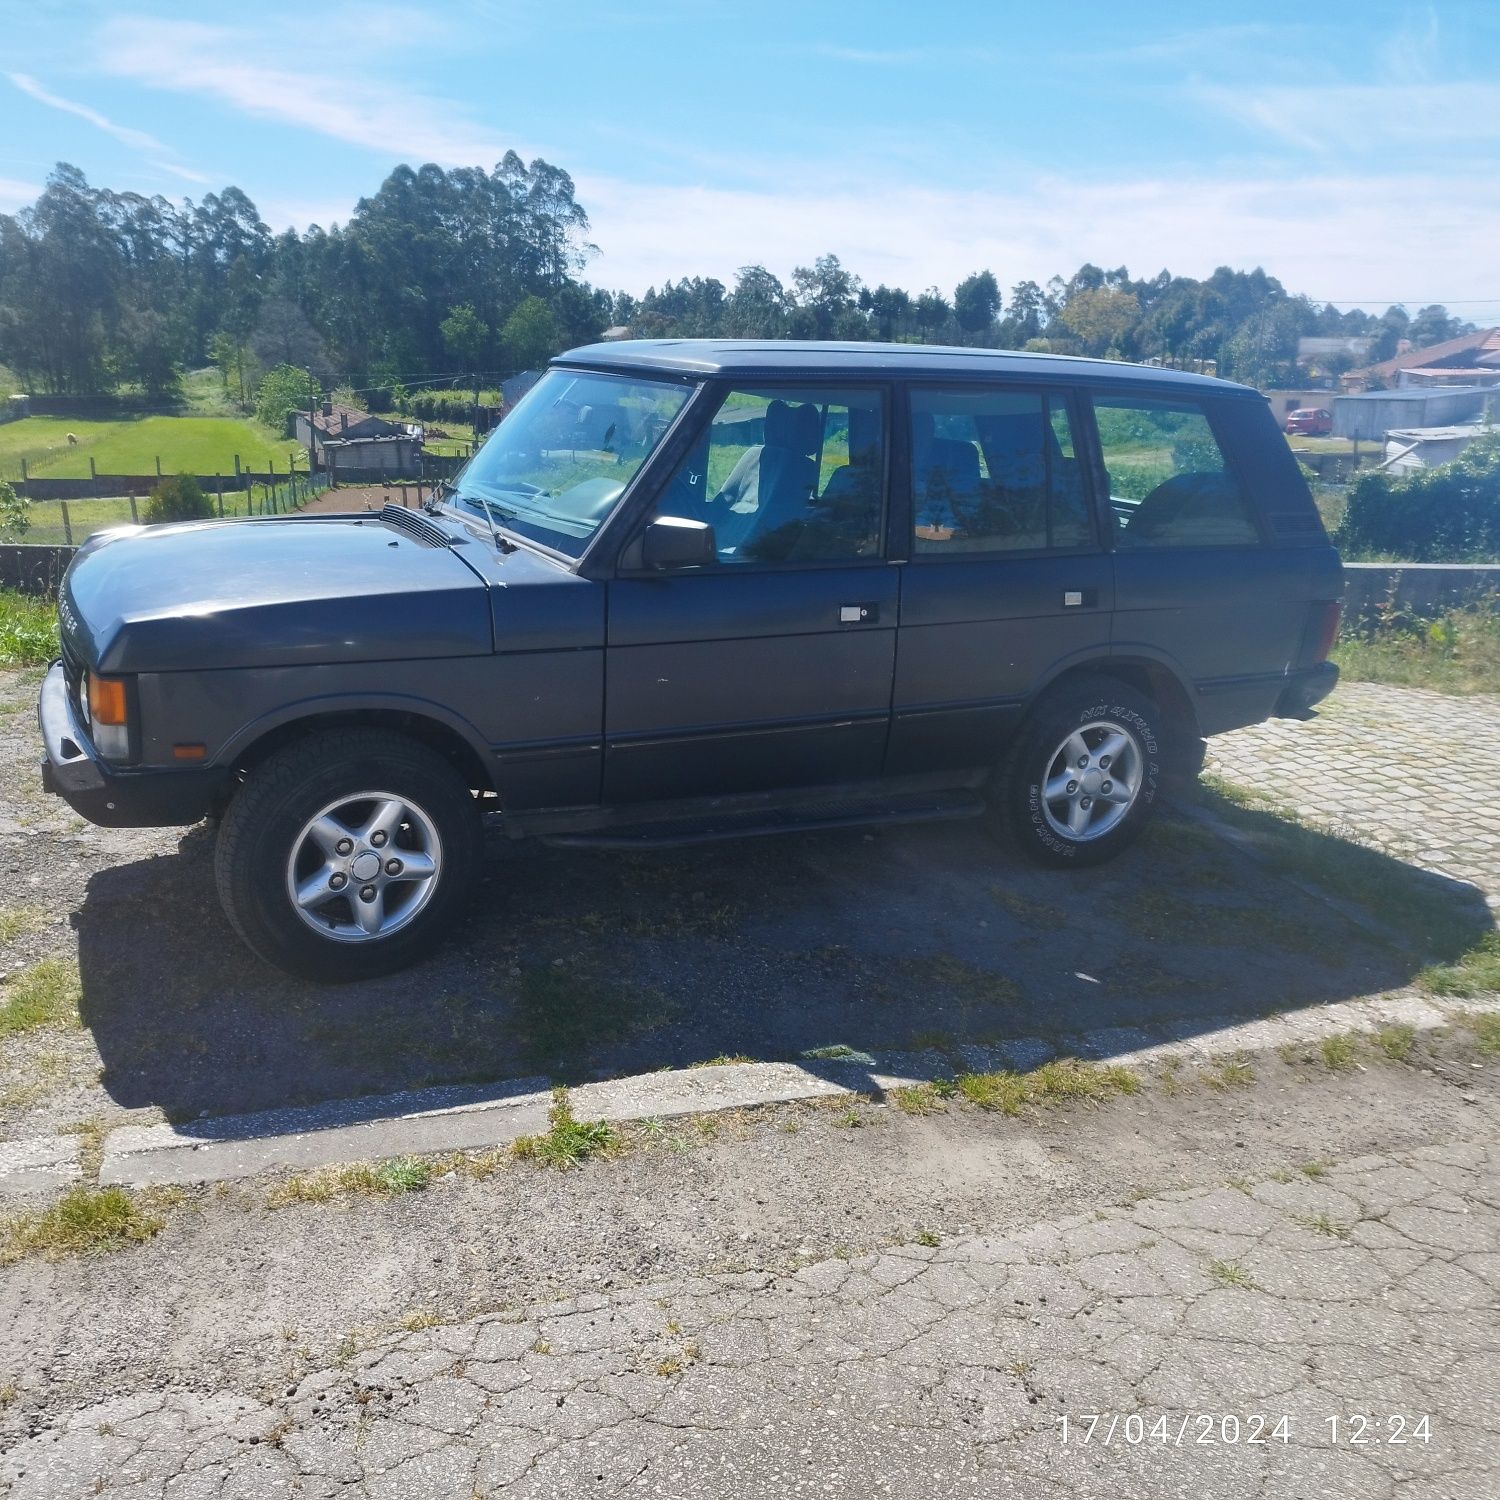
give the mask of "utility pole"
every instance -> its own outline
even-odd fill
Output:
[[[308,410],[309,422],[308,454],[309,470],[310,479],[316,470],[315,428],[314,424],[315,410],[315,390],[312,372],[310,367],[305,367],[308,380],[309,394],[309,406]]]

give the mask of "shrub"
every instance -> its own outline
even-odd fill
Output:
[[[187,521],[213,518],[215,514],[213,503],[192,475],[178,474],[164,479],[153,489],[143,508],[143,519],[149,523]]]
[[[1479,436],[1454,462],[1394,478],[1384,473],[1365,473],[1354,483],[1336,540],[1347,557],[1386,555],[1413,562],[1488,560],[1500,556],[1500,429]]]
[[[30,528],[30,499],[17,493],[12,484],[0,479],[0,536],[22,538]]]
[[[56,656],[58,648],[57,622],[55,606],[43,600],[5,590],[0,592],[0,667],[33,666],[44,665]],[[5,1028],[0,1020],[0,1032]]]

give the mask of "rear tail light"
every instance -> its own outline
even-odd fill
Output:
[[[1316,637],[1313,658],[1314,663],[1320,663],[1327,659],[1337,638],[1341,619],[1342,607],[1340,603],[1334,602],[1316,607],[1321,616],[1315,616]]]

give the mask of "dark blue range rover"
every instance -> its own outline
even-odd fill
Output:
[[[1253,390],[1169,370],[1051,357],[914,346],[669,341],[596,345],[563,355],[428,510],[124,529],[92,538],[69,569],[60,600],[62,655],[41,690],[46,786],[104,825],[180,824],[218,817],[218,889],[236,930],[266,960],[312,978],[349,980],[398,967],[433,945],[476,881],[482,813],[496,813],[509,834],[633,846],[858,822],[983,814],[1008,822],[1027,854],[1058,867],[1092,864],[1116,854],[1140,831],[1168,774],[1195,772],[1205,735],[1308,709],[1332,689],[1341,567],[1268,404]]]

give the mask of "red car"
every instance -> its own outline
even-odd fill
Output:
[[[1318,436],[1331,435],[1333,422],[1332,414],[1329,410],[1320,408],[1298,408],[1288,413],[1283,431],[1289,435],[1296,434]]]

